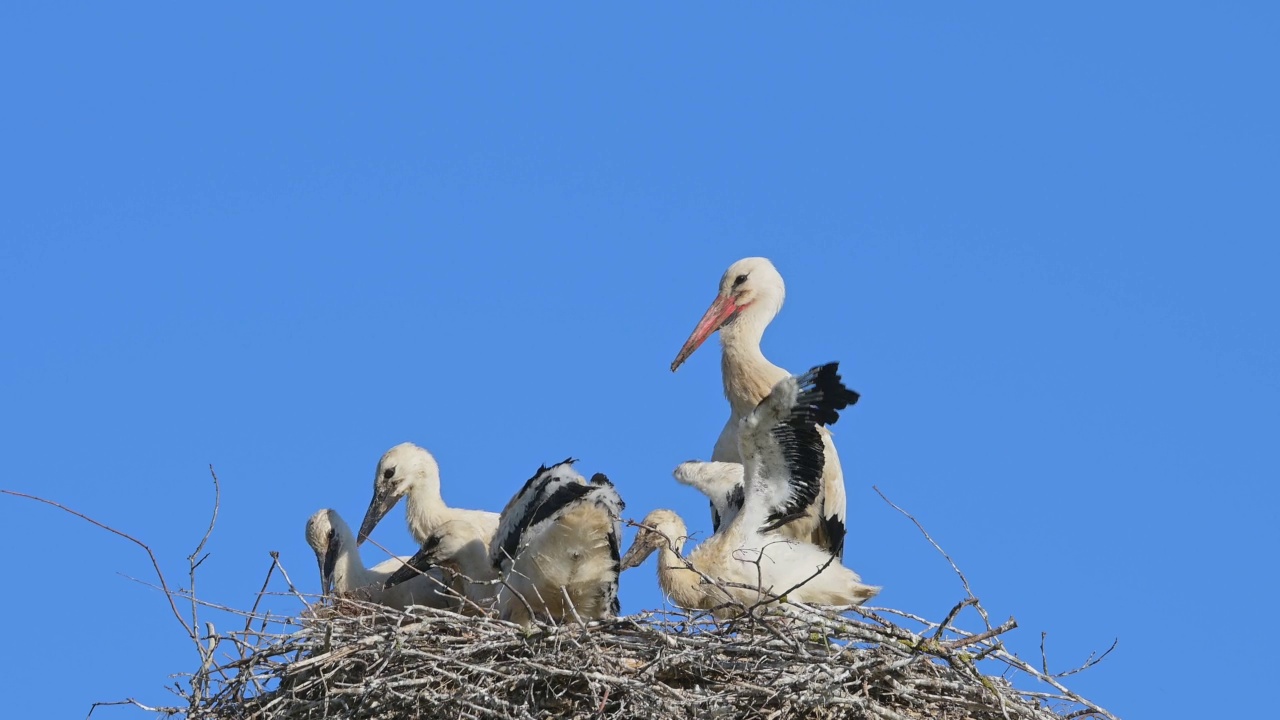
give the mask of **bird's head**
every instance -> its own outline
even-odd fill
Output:
[[[315,553],[320,571],[322,594],[327,595],[332,594],[336,564],[341,551],[343,535],[350,536],[350,531],[336,511],[329,509],[322,509],[309,518],[306,525],[306,540]]]
[[[720,281],[718,294],[680,350],[670,367],[673,372],[715,331],[748,324],[752,332],[763,333],[763,329],[779,312],[785,298],[785,285],[781,276],[769,260],[761,257],[750,257],[735,262],[725,272]]]
[[[407,441],[392,448],[383,455],[376,468],[373,485],[373,495],[361,525],[357,539],[357,543],[363,543],[377,525],[415,485],[439,493],[439,468],[433,456],[427,450]]]
[[[677,554],[681,552],[687,536],[687,529],[685,523],[674,511],[666,509],[658,509],[649,513],[640,524],[640,528],[631,546],[620,560],[620,569],[624,570],[641,565],[653,551],[663,548],[669,548]]]

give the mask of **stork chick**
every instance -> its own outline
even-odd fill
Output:
[[[456,609],[459,602],[445,590],[443,574],[438,570],[424,574],[389,589],[383,587],[384,581],[409,558],[392,558],[367,569],[359,556],[356,540],[350,528],[334,509],[322,509],[310,517],[306,525],[306,540],[315,553],[320,570],[322,594],[361,600],[384,605],[397,609],[403,609],[413,604],[445,609]]]
[[[574,460],[569,459],[550,467],[542,466],[514,496],[503,513],[498,532],[490,548],[490,562],[502,579],[497,601],[501,618],[527,626],[535,617],[561,622],[598,619],[615,615],[619,612],[618,593],[622,501],[608,477],[596,473],[589,483],[571,467]]]
[[[451,558],[446,552],[450,547],[461,551],[474,545],[487,549],[497,528],[499,515],[494,512],[448,507],[442,498],[439,466],[434,457],[422,447],[406,442],[391,448],[379,459],[374,478],[373,495],[361,526],[358,542],[362,544],[376,526],[395,506],[401,498],[406,498],[406,517],[409,530],[420,546],[424,546],[447,525],[450,543],[431,549],[429,561],[420,559],[420,563],[428,562],[445,567],[457,565],[461,574],[475,579],[484,573],[485,564],[476,565],[465,557]]]

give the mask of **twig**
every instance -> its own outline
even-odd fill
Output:
[[[276,551],[270,551],[272,562],[268,569],[262,585],[257,593],[253,604],[250,610],[246,615],[246,620],[243,632],[246,634],[250,632],[253,620],[257,614],[257,610],[264,594],[266,591],[278,561],[279,553]],[[238,646],[241,658],[244,658],[244,650],[243,646]]]
[[[977,634],[966,637],[944,644],[943,647],[952,650],[958,649],[975,643],[982,642],[988,639],[1012,630],[1017,627],[1017,623],[1015,619],[1011,617],[1007,621],[999,626]]]
[[[196,572],[207,556],[202,553],[215,526],[220,506],[220,483],[211,463],[209,468],[214,488],[214,501],[210,519],[206,531],[196,547],[188,557],[190,590],[191,626],[193,630],[199,626],[198,609],[199,605],[194,600],[197,591]],[[213,659],[213,653],[217,645],[217,635],[209,623],[208,646],[202,644],[193,631],[193,642],[200,657],[202,669],[211,666]],[[192,702],[194,708],[203,697],[204,687],[200,682],[193,683]],[[203,676],[197,674],[197,679]]]
[[[911,521],[924,536],[929,543],[944,557],[961,581],[967,596],[976,600],[975,596],[965,575],[950,556],[931,536],[913,515],[890,500],[877,486],[873,485],[873,490],[888,504]],[[990,621],[985,611],[980,604],[975,603],[974,606],[989,630],[991,628]]]
[[[107,525],[57,502],[40,497],[12,490],[0,490],[1,493],[37,501],[57,508],[82,519],[98,527],[130,541],[142,548],[147,554],[151,562],[167,601],[173,614],[188,636],[196,641],[197,635],[196,630],[188,625],[177,608],[174,599],[174,595],[170,590],[164,575],[153,552],[149,546],[131,535]]]
[[[946,629],[950,626],[960,611],[965,607],[979,604],[977,598],[970,596],[955,605],[941,623],[939,623],[933,637],[934,640],[938,640]]]
[[[1094,653],[1090,653],[1090,655],[1083,664],[1075,668],[1054,675],[1054,677],[1060,678],[1072,675],[1094,666],[1098,664],[1114,650],[1118,644],[1118,638],[1116,638],[1108,649],[1095,658]]]
[[[119,701],[106,701],[93,703],[86,719],[91,718],[95,710],[100,707],[109,706],[130,705],[148,712],[163,713],[167,715],[181,714],[182,710],[176,707],[148,706],[132,698],[127,698]]]

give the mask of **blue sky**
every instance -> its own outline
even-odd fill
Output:
[[[1215,8],[1171,2],[902,7],[888,2],[780,8],[723,4],[464,10],[409,5],[360,11],[276,6],[234,10],[48,3],[0,8],[0,58],[5,64],[0,229],[0,411],[5,437],[0,486],[55,498],[152,543],[176,585],[208,518],[211,462],[222,480],[222,508],[199,590],[209,600],[247,608],[275,551],[305,590],[319,587],[302,525],[321,506],[359,522],[381,452],[410,439],[438,456],[449,503],[497,510],[539,464],[571,454],[615,479],[633,518],[665,505],[709,533],[705,501],[669,478],[677,462],[708,455],[727,414],[711,342],[673,376],[666,368],[734,259],[765,254],[787,279],[787,304],[764,338],[766,355],[793,371],[835,359],[863,398],[836,426],[853,526],[846,561],[884,591],[878,602],[940,618],[963,594],[949,568],[909,523],[874,495],[873,484],[916,515],[959,563],[993,616],[1021,622],[1009,645],[1034,658],[1044,630],[1054,668],[1068,668],[1120,638],[1116,653],[1071,685],[1122,716],[1179,717],[1227,671],[1236,685],[1264,682],[1269,659],[1258,642],[1230,643],[1230,662],[1195,659],[1205,634],[1246,634],[1268,613],[1275,559],[1280,395],[1277,48],[1280,10],[1262,2]],[[158,593],[122,576],[151,578],[146,555],[124,541],[47,507],[0,496],[0,532],[10,573],[0,610],[10,621],[0,671],[12,716],[81,717],[96,699],[166,703],[168,675],[195,668],[195,656]],[[625,613],[660,604],[651,565],[623,576]],[[398,512],[374,537],[403,553],[413,549]],[[1254,711],[1252,694],[1213,694],[1223,717]]]

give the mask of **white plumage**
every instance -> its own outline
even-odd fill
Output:
[[[740,422],[739,442],[744,472],[744,501],[740,511],[685,559],[680,557],[687,531],[683,521],[671,510],[656,510],[648,515],[633,545],[620,562],[624,569],[638,565],[655,550],[661,550],[658,568],[659,584],[678,606],[733,612],[724,606],[731,598],[748,605],[786,595],[794,601],[833,605],[858,604],[875,595],[880,588],[866,585],[828,549],[786,536],[780,530],[809,511],[821,492],[824,445],[818,426],[834,423],[856,396],[841,383],[835,362],[778,382],[766,398]],[[703,581],[702,575],[718,580],[724,589]]]
[[[731,406],[730,416],[715,444],[711,460],[743,463],[739,450],[738,433],[742,422],[771,391],[776,384],[790,375],[787,371],[773,364],[762,354],[760,343],[766,328],[781,309],[785,296],[785,285],[781,276],[768,258],[752,257],[737,261],[722,275],[717,296],[686,341],[671,366],[673,372],[714,332],[719,331],[722,347],[722,377],[725,395]],[[825,457],[818,500],[804,517],[795,519],[782,530],[785,535],[817,544],[842,556],[846,524],[846,502],[842,468],[829,433],[824,428],[821,432]],[[713,514],[713,527],[719,527]]]
[[[360,529],[358,542],[362,543],[379,523],[403,497],[406,501],[406,517],[409,529],[416,541],[424,548],[434,542],[427,557],[416,557],[422,567],[429,563],[451,569],[474,580],[494,579],[487,562],[477,562],[474,548],[488,549],[498,525],[499,515],[493,512],[449,507],[442,498],[439,467],[433,456],[422,447],[406,442],[391,448],[380,459],[375,472],[373,495]],[[479,588],[469,588],[468,597],[479,592]]]
[[[709,498],[713,522],[713,531],[732,521],[741,509],[744,501],[743,467],[741,463],[716,461],[707,462],[695,461],[688,461],[676,467],[672,476],[680,483],[697,489]]]
[[[437,570],[423,574],[389,589],[382,587],[387,578],[407,561],[408,557],[389,559],[370,568],[366,568],[359,555],[356,539],[350,528],[334,509],[322,509],[309,518],[306,527],[306,540],[315,553],[320,569],[323,593],[380,604],[400,609],[413,605],[455,609],[459,603],[445,588],[443,574]]]
[[[465,598],[465,602],[461,602],[461,611],[465,614],[474,614],[491,609],[495,597],[497,573],[490,563],[488,545],[481,539],[485,532],[466,519],[462,518],[441,523],[422,545],[419,551],[386,579],[385,586],[389,588],[417,577],[424,572],[441,572],[452,590],[460,598]]]

